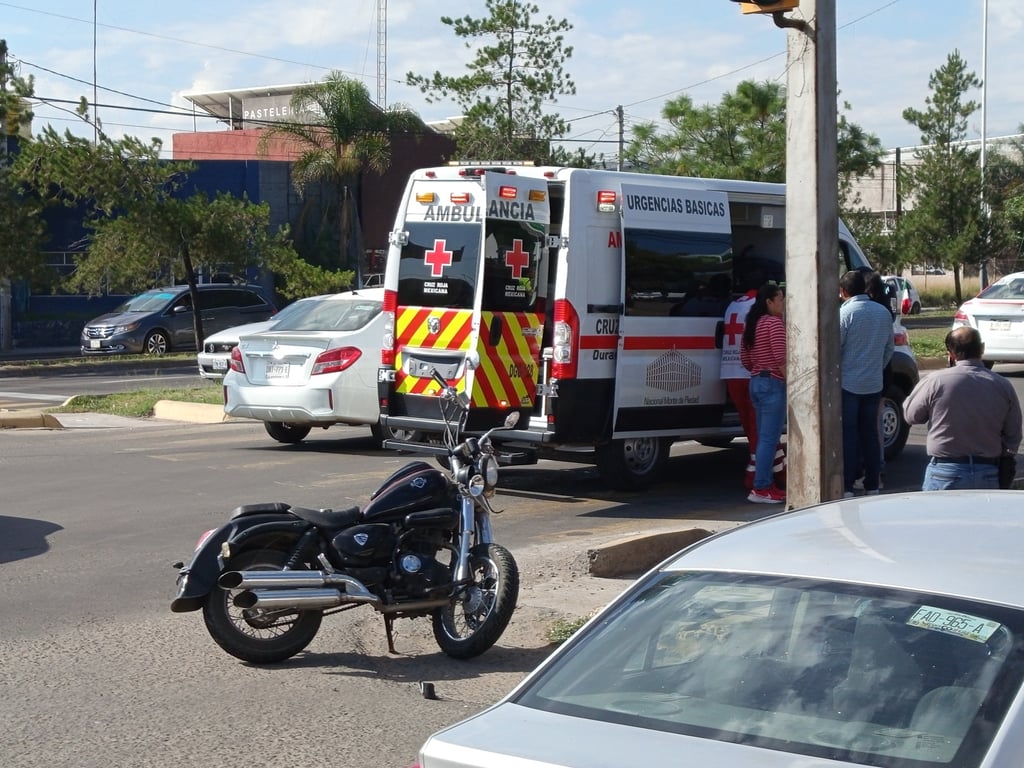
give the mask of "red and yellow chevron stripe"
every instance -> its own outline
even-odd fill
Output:
[[[537,313],[483,312],[476,346],[480,361],[478,368],[456,383],[456,388],[462,392],[469,386],[471,407],[504,409],[532,407],[535,397],[540,357],[543,314]],[[419,395],[433,392],[432,379],[411,376],[404,372],[403,353],[406,348],[465,353],[470,349],[473,339],[471,311],[422,308],[399,309],[396,320],[396,370],[395,393]],[[490,342],[492,324],[497,320],[502,330],[496,344]],[[429,320],[435,317],[441,329],[436,335],[429,332]]]

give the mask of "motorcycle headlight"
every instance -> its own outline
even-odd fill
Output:
[[[469,492],[471,496],[476,497],[483,495],[486,490],[486,485],[483,476],[476,474],[471,477],[467,486]]]
[[[488,456],[483,459],[481,469],[485,483],[488,488],[493,488],[497,485],[499,473],[498,461],[492,456]]]

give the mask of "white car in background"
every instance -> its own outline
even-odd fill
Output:
[[[229,369],[224,378],[225,410],[227,415],[262,420],[269,436],[282,443],[300,443],[314,427],[327,428],[336,424],[369,426],[377,441],[393,437],[411,438],[411,434],[394,435],[380,426],[377,380],[385,317],[382,313],[383,288],[365,289],[309,299],[307,310],[277,322],[273,329],[259,333],[242,335],[231,354]]]
[[[971,326],[978,330],[985,345],[983,360],[990,366],[996,363],[1024,363],[1024,271],[1006,275],[983,290],[975,297],[963,303],[955,314],[952,327]]]
[[[890,292],[896,299],[896,305],[893,311],[903,315],[915,315],[920,313],[922,308],[920,295],[910,280],[901,276],[889,275],[882,278],[888,284]]]
[[[232,327],[210,335],[204,341],[202,350],[196,355],[200,377],[211,379],[222,379],[229,367],[230,355],[242,335],[258,333],[272,328],[280,321],[288,318],[295,313],[305,310],[309,305],[304,303],[319,297],[311,297],[298,300],[288,305],[267,320]]]

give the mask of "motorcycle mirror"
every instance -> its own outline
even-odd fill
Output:
[[[520,415],[518,411],[511,411],[506,417],[504,423],[505,428],[511,428],[517,424],[519,420]]]

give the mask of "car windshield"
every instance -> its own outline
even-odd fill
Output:
[[[648,586],[608,616],[584,630],[571,647],[513,698],[520,705],[567,715],[875,766],[977,765],[1021,683],[1024,618],[1019,611],[940,596],[786,578],[716,573],[671,572],[653,576]]]
[[[310,305],[275,323],[273,331],[354,331],[362,328],[381,312],[382,303],[363,298],[345,299],[324,298],[319,300],[311,299],[302,303]]]
[[[116,312],[149,312],[161,309],[179,294],[168,291],[149,291],[132,298],[117,306],[113,311]]]
[[[1012,278],[1007,278],[991,285],[980,293],[978,298],[990,300],[1020,300],[1024,299],[1024,277],[1017,276]]]
[[[318,299],[305,298],[307,299],[300,299],[286,306],[276,313],[271,319],[275,323],[272,327],[276,328],[281,322],[292,322],[315,307],[318,303]]]

